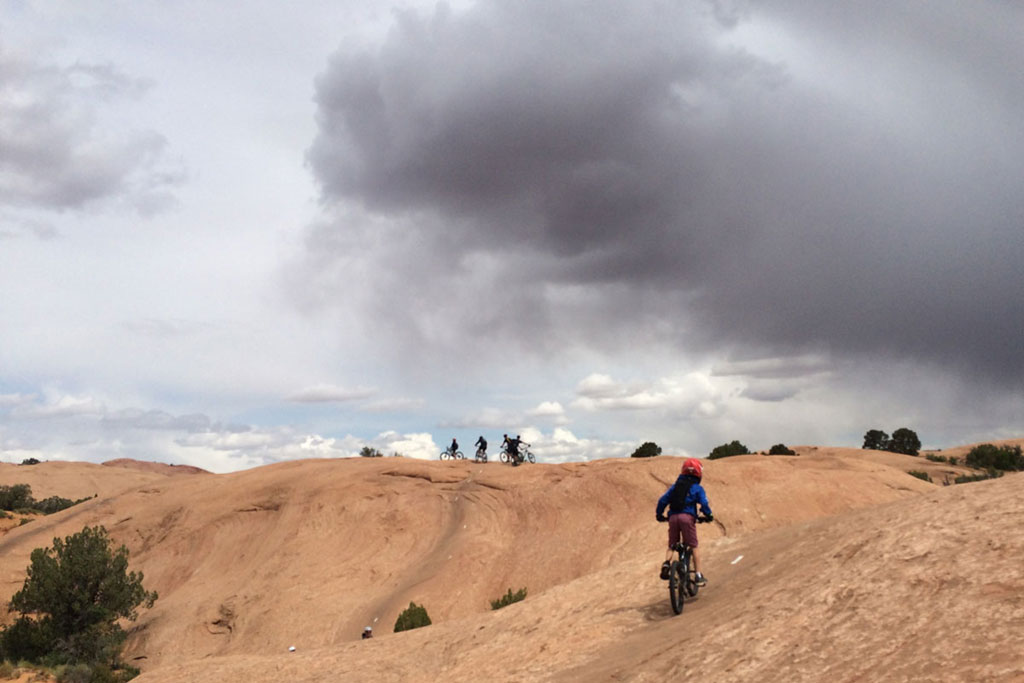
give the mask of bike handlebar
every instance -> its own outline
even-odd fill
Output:
[[[713,521],[713,519],[710,519],[703,515],[699,515],[695,517],[695,522],[699,524],[702,523],[709,523]],[[665,519],[659,520],[660,523],[665,523],[669,522],[667,516]]]

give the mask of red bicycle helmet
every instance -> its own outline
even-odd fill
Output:
[[[690,475],[700,479],[702,478],[702,464],[700,460],[695,458],[688,458],[683,464],[681,471],[681,475]]]

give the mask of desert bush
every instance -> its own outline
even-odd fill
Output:
[[[947,456],[935,455],[930,453],[925,455],[926,459],[933,462],[939,462],[944,463],[948,462]]]
[[[998,478],[1004,475],[1002,471],[992,469],[984,473],[973,475],[965,475],[957,476],[954,480],[954,484],[968,483],[990,479]]]
[[[748,448],[737,440],[732,441],[732,442],[715,447],[710,453],[708,457],[710,460],[751,453]]]
[[[0,485],[0,510],[18,512],[22,514],[30,514],[34,512],[41,512],[45,514],[51,514],[92,498],[88,497],[73,501],[57,496],[52,496],[41,501],[37,501],[33,498],[31,488],[28,484],[15,484],[10,486]]]
[[[971,467],[1007,471],[1024,471],[1024,455],[1020,446],[996,446],[992,444],[981,444],[971,449],[966,456],[966,464]]]
[[[368,446],[363,446],[359,454],[362,457],[383,457],[383,453],[379,450]]]
[[[87,664],[75,664],[62,667],[57,672],[56,679],[57,683],[92,683],[93,673],[92,668]]]
[[[492,610],[496,610],[517,602],[524,600],[527,594],[527,589],[524,587],[514,593],[510,587],[507,593],[499,599],[489,601],[490,602]]]
[[[913,470],[906,472],[910,475],[930,483],[933,481],[930,476],[927,472],[921,471]]]
[[[630,457],[637,458],[651,457],[659,455],[662,453],[662,448],[653,442],[645,442],[633,452]]]
[[[33,457],[25,459],[19,464],[28,466],[29,465],[35,465],[40,463],[40,461]]]
[[[123,683],[137,677],[140,673],[137,668],[128,666],[120,667],[112,667],[105,664],[88,664],[81,663],[59,667],[55,672],[57,683]]]
[[[57,496],[51,496],[51,497],[35,502],[32,507],[40,512],[44,514],[51,514],[70,507],[81,501],[72,501],[69,499]]]
[[[31,487],[27,484],[15,484],[10,486],[4,485],[0,485],[0,509],[8,511],[30,508],[34,502],[32,496]]]
[[[424,606],[418,605],[411,601],[408,608],[402,611],[395,622],[394,632],[398,632],[422,627],[430,625],[431,621]]]
[[[781,443],[772,446],[769,450],[768,455],[796,455],[795,451]]]
[[[54,538],[53,547],[33,549],[24,585],[11,599],[10,606],[21,615],[14,623],[0,631],[0,649],[6,659],[23,659],[34,662],[106,664],[115,663],[126,635],[118,622],[122,619],[135,620],[138,606],[151,607],[158,596],[156,592],[147,591],[142,587],[143,574],[127,571],[128,549],[124,546],[112,551],[110,540],[103,526],[89,527],[64,539]]]

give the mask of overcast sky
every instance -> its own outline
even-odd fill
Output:
[[[201,1],[0,0],[0,460],[106,460],[125,456],[229,471],[293,458],[350,456],[364,446],[430,458],[455,435],[468,453],[480,433],[496,448],[503,433],[521,433],[545,462],[627,455],[648,439],[674,454],[701,455],[734,438],[759,451],[776,443],[859,446],[866,430],[911,427],[929,448],[1024,435],[1024,4],[1004,0],[826,3],[815,0],[369,2],[365,0],[254,1],[231,6]]]

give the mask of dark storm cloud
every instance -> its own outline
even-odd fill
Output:
[[[404,319],[421,337],[444,343],[448,327],[480,334],[509,318],[528,321],[542,345],[623,343],[639,325],[660,336],[790,357],[795,353],[876,354],[941,362],[1011,380],[1024,377],[1020,322],[1024,315],[1024,192],[1022,49],[1015,27],[1024,24],[1024,9],[1008,3],[865,3],[838,8],[832,3],[780,0],[773,2],[503,3],[484,1],[458,13],[441,6],[430,16],[402,12],[377,52],[339,51],[316,84],[320,132],[308,154],[327,205],[350,217],[362,210],[372,221],[339,220],[310,233],[309,248],[320,265],[346,260],[402,274],[377,278],[366,304]]]
[[[139,96],[146,84],[128,78],[109,65],[75,65],[63,67],[41,63],[0,51],[0,205],[57,210],[76,209],[100,199],[121,196],[143,213],[150,213],[169,201],[165,188],[180,182],[180,173],[158,168],[166,140],[155,132],[134,130],[104,119],[103,109],[115,100]]]

